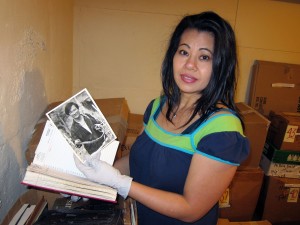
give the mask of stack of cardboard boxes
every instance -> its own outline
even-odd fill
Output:
[[[271,125],[267,137],[267,141],[265,144],[263,153],[260,164],[263,169],[268,176],[272,176],[292,178],[300,178],[300,135],[298,127],[300,126],[300,113],[286,113],[284,112],[276,114],[272,111],[269,116],[271,121]]]
[[[299,193],[300,187],[300,113],[300,90],[299,86],[300,82],[300,65],[281,63],[262,61],[255,61],[252,72],[252,81],[250,91],[250,105],[271,121],[270,128],[269,128],[260,163],[260,166],[263,170],[265,174],[263,185],[257,207],[256,214],[260,219],[266,219],[275,224],[279,223],[286,224],[293,222],[300,222],[300,197]]]
[[[251,107],[244,103],[238,102],[237,106],[243,118],[245,126],[244,134],[248,137],[250,144],[250,154],[246,160],[240,165],[229,187],[225,192],[219,202],[220,208],[220,218],[226,218],[232,221],[249,221],[253,219],[263,180],[264,174],[262,170],[259,166],[259,164],[263,149],[270,123],[271,122]]]

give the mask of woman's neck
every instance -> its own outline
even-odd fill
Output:
[[[178,106],[173,109],[172,110],[175,117],[180,116],[178,115],[188,114],[190,117],[194,111],[196,104],[196,103],[200,96],[195,94],[181,94],[181,98]]]
[[[189,101],[191,102],[181,102],[181,104],[171,112],[171,123],[168,119],[167,121],[166,115],[168,108],[167,104],[164,104],[162,111],[159,115],[157,119],[158,124],[163,128],[168,131],[174,133],[181,133],[189,126],[199,118],[199,117],[198,113],[189,123],[187,123],[192,115],[194,111],[195,107],[194,101]]]

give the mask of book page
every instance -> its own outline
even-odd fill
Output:
[[[72,149],[60,132],[57,131],[57,130],[50,121],[47,121],[39,143],[36,150],[34,159],[33,164],[50,168],[54,169],[58,171],[70,174],[81,177],[86,177],[78,169],[75,164],[73,156],[74,153]],[[105,148],[101,150],[100,159],[112,165],[115,157],[119,142],[115,140]]]
[[[113,190],[114,193],[116,191],[110,187],[94,182],[91,181],[85,178],[78,177],[70,174],[66,174],[49,168],[41,167],[37,165],[32,164],[28,167],[27,171],[29,175],[34,173],[37,175],[33,175],[35,176],[39,176],[37,180],[36,179],[37,182],[43,180],[40,178],[48,176],[47,180],[51,180],[53,178],[61,180],[62,181],[58,181],[58,183],[70,184],[72,183],[74,186],[81,185],[87,186],[95,190],[108,192],[112,190]],[[33,176],[27,176],[27,178],[32,178]],[[72,182],[71,183],[67,183],[70,182]]]
[[[75,164],[73,156],[73,151],[71,147],[64,138],[49,121],[47,121],[39,143],[35,152],[35,156],[33,161],[33,165],[34,164],[47,167],[66,173],[71,174],[82,177],[86,177],[78,169]]]
[[[116,200],[117,192],[116,190],[110,187],[95,183],[85,179],[70,175],[66,175],[55,171],[34,165],[29,165],[28,169],[22,182],[23,184],[46,189],[58,192],[63,193],[80,196],[91,198],[114,201]]]
[[[100,160],[104,161],[110,164],[111,165],[113,165],[119,144],[119,141],[115,141],[117,140],[114,141],[108,145],[103,149],[101,151]]]
[[[80,161],[84,162],[88,155],[92,155],[104,148],[115,140],[116,140],[116,136],[106,119],[89,93],[86,88],[79,92],[53,109],[46,113],[46,116],[63,136]]]

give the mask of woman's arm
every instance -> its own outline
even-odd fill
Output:
[[[198,220],[208,212],[219,200],[226,189],[229,185],[235,173],[237,167],[232,165],[226,164],[195,153],[192,159],[188,174],[184,188],[184,192],[182,195],[153,188],[134,182],[131,177],[120,174],[120,171],[106,163],[96,158],[91,158],[88,165],[81,163],[75,156],[74,158],[76,165],[87,178],[93,181],[110,186],[117,189],[118,193],[125,198],[129,195],[144,205],[164,215],[187,222],[192,222]],[[128,156],[115,163],[124,173],[125,170],[129,171]]]
[[[152,188],[146,186],[132,181],[129,193],[129,196],[135,199],[150,208],[162,214],[187,222],[192,222],[198,220],[208,212],[218,201],[230,183],[236,171],[236,166],[234,166],[213,160],[198,154],[194,154],[185,185],[183,195],[181,195]]]

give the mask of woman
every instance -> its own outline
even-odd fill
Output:
[[[162,78],[163,92],[161,96],[150,103],[144,114],[144,129],[138,137],[131,150],[130,157],[122,158],[112,167],[96,159],[89,159],[87,164],[82,164],[77,161],[77,166],[90,180],[114,187],[123,198],[129,196],[137,201],[139,225],[196,224],[216,224],[218,217],[218,201],[230,183],[236,171],[238,165],[247,157],[249,150],[249,142],[243,134],[243,124],[234,104],[234,93],[236,85],[236,76],[235,72],[237,62],[235,36],[231,26],[223,19],[212,11],[184,17],[177,26],[171,38],[162,66]]]

